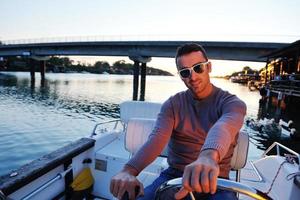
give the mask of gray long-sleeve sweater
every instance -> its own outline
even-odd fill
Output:
[[[135,155],[131,158],[127,164],[140,172],[156,158],[161,152],[168,142],[168,162],[171,167],[184,171],[184,167],[197,159],[200,152],[206,149],[214,149],[218,151],[220,156],[220,172],[219,176],[224,177],[228,177],[230,169],[230,161],[237,139],[237,134],[242,126],[246,111],[246,107],[245,103],[235,96],[214,86],[212,92],[207,98],[200,100],[194,99],[190,90],[183,91],[171,97],[163,104],[154,129],[150,135],[148,140]]]

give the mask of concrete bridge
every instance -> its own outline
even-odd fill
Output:
[[[156,57],[167,57],[171,58],[174,57],[177,47],[183,44],[192,41],[115,41],[113,42],[105,41],[99,42],[68,42],[46,43],[26,44],[22,44],[0,45],[0,56],[50,56],[54,55],[73,56],[127,56],[132,58],[139,57],[143,58]],[[214,42],[194,41],[200,44],[206,49],[210,59],[225,60],[254,61],[262,62],[266,59],[261,57],[277,49],[284,47],[287,43],[269,43],[247,42]]]
[[[175,57],[177,47],[185,43],[192,42],[190,41],[99,41],[93,42],[62,42],[44,43],[22,44],[16,44],[0,45],[0,57],[17,56],[24,56],[38,60],[40,60],[41,74],[42,79],[44,79],[45,73],[45,62],[43,57],[58,55],[61,56],[127,56],[134,61],[133,92],[133,100],[137,100],[139,80],[139,73],[141,73],[141,77],[140,100],[144,100],[145,91],[146,69],[146,63],[150,61],[152,57],[165,57],[170,58]],[[285,43],[269,43],[247,42],[221,42],[193,41],[200,44],[206,49],[209,59],[226,60],[251,61],[264,62],[266,58],[262,57],[277,49],[289,45]],[[34,79],[34,66],[31,69],[31,75],[33,81]]]

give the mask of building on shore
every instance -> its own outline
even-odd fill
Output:
[[[287,46],[277,50],[267,55],[266,54],[267,61],[266,68],[261,72],[261,76],[264,80],[267,89],[271,96],[277,96],[278,100],[281,100],[285,98],[300,98],[300,40],[297,41]]]
[[[295,122],[295,130],[299,130],[300,130],[300,117],[299,113],[300,105],[300,40],[297,41],[277,50],[276,50],[265,56],[266,58],[266,65],[265,69],[261,71],[261,76],[264,87],[260,88],[260,93],[262,97],[260,104],[261,109],[267,111],[263,112],[263,116],[259,116],[260,119],[265,117],[270,118],[274,117],[277,122],[283,119],[287,121],[291,120]],[[300,133],[297,131],[297,134],[300,138]]]

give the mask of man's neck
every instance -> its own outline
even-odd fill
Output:
[[[205,89],[205,90],[202,91],[201,94],[195,94],[193,93],[194,98],[200,100],[204,99],[211,95],[211,94],[213,91],[213,86],[210,82]]]

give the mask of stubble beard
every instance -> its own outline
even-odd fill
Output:
[[[191,83],[187,84],[186,85],[192,93],[195,98],[199,99],[204,98],[201,96],[205,95],[205,90],[209,88],[210,82],[208,81],[207,83],[203,82],[200,81],[199,84],[193,86]]]

